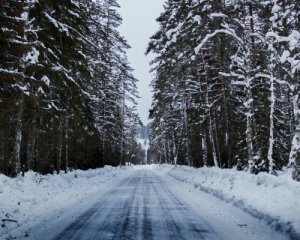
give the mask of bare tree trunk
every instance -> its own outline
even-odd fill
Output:
[[[228,112],[227,101],[225,85],[224,78],[221,74],[221,76],[223,100],[223,102],[222,100],[224,112],[222,113],[223,117],[224,131],[225,132],[224,135],[225,148],[227,164],[229,168],[232,167],[231,150],[231,146],[229,140],[229,129]]]
[[[250,28],[252,33],[255,34],[254,19],[253,8],[252,3],[249,3],[249,7],[250,23]],[[256,54],[255,38],[255,37],[253,34],[251,37],[252,46],[254,53],[254,57]]]
[[[159,151],[159,164],[163,164],[162,163],[161,151]]]
[[[249,172],[252,167],[254,162],[253,161],[253,137],[252,132],[253,134],[252,123],[252,114],[253,116],[251,104],[252,96],[250,88],[250,86],[248,86],[246,92],[247,90],[247,100],[245,106],[246,104],[246,111],[247,109],[246,116],[247,125],[246,128],[246,136],[247,148],[248,156]]]
[[[255,24],[254,19],[255,19],[253,9],[253,5],[250,1],[248,6],[249,8],[249,13],[250,17],[249,21],[250,27],[252,34],[251,39],[252,51],[253,51],[252,55],[256,57],[257,53],[255,37],[256,32],[255,28]],[[251,103],[252,113],[252,120],[251,118],[252,124],[251,123],[252,127],[251,133],[252,137],[252,159],[254,155],[254,152],[253,143],[254,141],[254,146],[258,146],[257,130],[257,126],[256,121],[253,115],[254,115],[253,107],[253,103]],[[254,59],[254,64],[253,62],[255,69],[257,66],[257,59]],[[251,92],[251,99],[252,97],[252,90]],[[248,66],[247,64],[246,66]],[[251,86],[251,83],[250,84]]]
[[[122,126],[121,127],[121,141],[120,158],[120,165],[121,167],[123,161],[124,143],[125,143],[124,139],[125,135],[124,133],[125,117],[125,97],[126,99],[125,92],[125,87],[123,82],[122,96],[123,100],[122,98],[122,111],[121,115],[122,113],[121,122]]]
[[[254,164],[253,157],[254,156],[253,149],[253,115],[254,115],[253,111],[253,107],[252,86],[252,79],[248,76],[249,68],[248,59],[249,57],[245,48],[243,52],[244,57],[244,61],[245,71],[244,70],[245,78],[245,83],[246,103],[245,101],[244,105],[246,108],[246,137],[247,149],[249,172],[250,172]]]
[[[214,137],[216,152],[217,156],[218,166],[222,168],[224,166],[220,165],[222,164],[221,161],[220,151],[219,140],[217,129],[217,123],[215,113],[215,111],[212,116],[213,128],[213,133],[215,137]]]
[[[33,127],[32,133],[29,137],[27,145],[26,154],[27,162],[26,166],[27,164],[27,171],[32,170],[32,165],[34,157],[34,152],[36,139],[35,130],[36,132],[35,127],[35,123]]]
[[[295,131],[294,136],[292,141],[292,145],[289,158],[289,163],[293,168],[292,178],[297,181],[300,181],[300,118],[299,99],[298,88],[295,88],[293,98],[294,109],[295,123]]]
[[[14,154],[13,158],[14,160],[13,173],[15,176],[19,174],[21,170],[21,157],[20,155],[22,139],[22,119],[24,107],[24,98],[23,93],[20,93],[20,98],[16,101],[17,111],[16,116],[15,135]],[[22,28],[20,34],[21,39],[26,43],[27,41],[27,34],[26,29],[28,24],[29,16],[29,6],[27,1],[23,1],[23,6],[22,4],[23,12],[20,17],[20,18],[24,20],[24,23]],[[22,81],[24,81],[26,77],[26,56],[28,52],[27,50],[23,52],[22,51],[21,63],[20,67],[22,72]]]
[[[172,136],[173,142],[172,146],[173,144],[173,151],[174,165],[177,166],[178,151],[176,146],[175,135],[175,130],[173,126]]]
[[[202,138],[202,154],[203,162],[204,166],[208,166],[207,157],[208,152],[207,148],[207,144],[206,137],[203,133]]]
[[[173,156],[173,152],[172,147],[170,141],[169,139],[168,144],[168,150],[169,162],[167,162],[171,164],[172,162]]]
[[[275,105],[276,101],[275,96],[274,77],[273,70],[274,72],[274,53],[271,53],[271,61],[270,66],[271,64],[270,71],[270,95],[271,93],[270,99],[271,103],[270,104],[270,119],[269,138],[268,158],[269,166],[269,173],[273,174],[273,165],[274,167],[273,158],[274,138],[274,123]],[[275,50],[274,49],[273,46],[270,47],[272,48],[271,51]]]
[[[229,140],[229,132],[228,109],[228,105],[226,91],[226,85],[224,76],[220,73],[220,78],[222,93],[222,103],[223,107],[222,114],[223,125],[224,131],[225,155],[226,162],[228,167],[232,167],[232,161],[231,157],[232,157],[230,141]],[[223,65],[225,59],[226,49],[226,40],[223,35],[220,38],[220,61],[221,71],[224,72]],[[223,3],[223,7],[225,7],[225,0]]]
[[[17,103],[17,113],[16,117],[15,134],[14,156],[14,173],[13,173],[15,176],[19,174],[21,170],[21,159],[20,155],[22,139],[22,121],[23,111],[24,105],[23,107],[24,102],[24,98],[22,93],[21,96],[21,97]]]
[[[185,131],[186,141],[185,141],[187,153],[186,154],[186,159],[188,166],[191,166],[191,157],[190,142],[190,138],[189,140],[190,136],[189,131],[187,111],[188,109],[188,103],[186,99],[186,97],[183,99],[185,100],[184,103],[184,119]]]
[[[36,127],[37,123],[35,122],[37,121],[36,112],[33,112],[32,117],[32,128],[30,133],[29,133],[27,145],[26,154],[26,161],[27,159],[26,170],[28,171],[32,170],[32,165],[34,157],[34,153],[36,142],[36,130],[37,132]],[[37,99],[34,99],[34,109],[38,108],[37,107]]]
[[[215,143],[213,135],[213,124],[211,111],[211,107],[209,102],[208,93],[207,84],[205,85],[206,103],[207,107],[209,108],[208,113],[209,134],[209,138],[211,143],[212,148],[212,152],[213,156],[214,166],[219,167],[217,156],[216,147],[215,148]]]
[[[170,162],[168,160],[168,155],[167,142],[165,142],[164,145],[164,151],[165,159],[165,163],[166,163]]]
[[[69,132],[67,131],[69,131],[68,126],[69,128],[69,121],[68,116],[65,116],[65,170],[64,168],[66,174],[68,170],[69,161],[69,157],[68,152],[69,150],[68,147],[69,149],[68,144],[68,136]]]
[[[58,175],[60,173],[61,165],[62,153],[63,145],[62,141],[63,135],[63,130],[62,130],[63,128],[61,127],[58,138],[58,154],[56,164],[56,170]]]
[[[105,133],[102,137],[102,160],[105,166],[106,164],[107,166],[107,158],[105,152],[106,152],[105,149],[105,144],[106,146],[105,141],[106,141],[105,138]]]
[[[4,142],[3,138],[1,136],[3,136],[2,132],[0,131],[0,161],[4,161],[5,157],[5,153]]]
[[[212,152],[213,156],[214,166],[219,167],[217,156],[217,154],[214,140],[213,133],[213,125],[211,115],[209,112],[209,136],[212,147]]]

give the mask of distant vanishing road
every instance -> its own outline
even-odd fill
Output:
[[[253,239],[262,240],[271,240],[289,239],[269,227],[269,226],[239,209],[212,196],[195,189],[188,189],[187,185],[167,176],[157,173],[153,170],[144,168],[146,169],[135,170],[129,177],[121,180],[108,191],[102,195],[90,196],[98,199],[97,203],[82,212],[85,212],[75,218],[67,218],[64,222],[53,223],[51,228],[44,230],[31,233],[29,239],[44,240],[96,240],[100,239],[133,240],[137,239],[144,240],[148,239],[167,240],[185,239],[190,240],[206,239],[211,240],[221,239],[228,240],[249,240]]]

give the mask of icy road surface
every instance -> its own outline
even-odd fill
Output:
[[[175,240],[179,239],[196,240],[204,239],[213,240],[221,239],[228,240],[249,240],[253,239],[272,240],[289,239],[270,228],[267,224],[253,217],[239,209],[212,196],[195,189],[189,189],[187,185],[162,174],[156,173],[153,169],[137,169],[128,177],[124,178],[112,186],[111,189],[102,194],[91,196],[97,202],[83,211],[79,206],[72,207],[74,214],[68,213],[63,219],[41,224],[30,232],[29,238],[39,240],[43,239],[54,240],[102,240],[114,239],[118,240],[137,239],[143,240],[150,239],[166,240],[170,239]]]

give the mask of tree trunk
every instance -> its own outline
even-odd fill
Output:
[[[254,162],[253,161],[253,145],[252,128],[252,113],[251,108],[249,105],[251,104],[247,103],[246,102],[247,108],[246,118],[247,120],[246,135],[247,149],[248,157],[249,171],[252,167]],[[247,92],[249,92],[248,89]],[[249,95],[249,94],[250,93],[246,94]],[[248,101],[249,102],[249,98]]]
[[[174,165],[177,166],[178,151],[176,146],[175,131],[174,126],[173,128],[172,134],[173,144],[172,142],[173,148],[173,155]]]
[[[250,28],[252,33],[255,34],[254,19],[253,12],[253,8],[252,3],[249,3],[249,7],[250,23]],[[251,36],[252,48],[254,52],[254,54],[253,52],[254,56],[256,55],[255,36],[253,35]]]
[[[225,77],[221,76],[223,100],[222,101],[224,112],[223,110],[222,116],[223,114],[224,133],[225,151],[226,155],[227,165],[229,168],[232,167],[231,150],[231,146],[229,140],[229,129],[228,116],[228,112],[227,101],[225,85],[224,78]]]
[[[125,138],[124,140],[125,135],[124,133],[125,117],[125,97],[126,99],[125,88],[124,84],[123,82],[122,97],[122,111],[121,115],[122,113],[121,122],[122,126],[121,127],[121,139],[120,146],[121,144],[120,155],[120,166],[122,165],[123,159],[124,154],[123,153],[125,149],[124,148]]]
[[[22,139],[22,121],[24,106],[24,98],[23,93],[20,93],[20,98],[16,101],[17,111],[16,115],[15,134],[14,154],[13,159],[14,159],[13,170],[13,175],[16,175],[15,176],[19,174],[21,170],[21,159],[20,155]],[[29,6],[27,1],[23,1],[22,9],[23,7],[23,12],[20,17],[20,18],[24,20],[24,23],[22,28],[20,32],[20,36],[22,40],[26,43],[27,41],[27,34],[26,29],[28,24],[29,16]],[[25,81],[26,75],[26,56],[28,52],[27,50],[22,52],[21,59],[21,63],[20,67],[22,74],[21,82],[22,81],[26,82]]]
[[[164,151],[165,159],[165,163],[166,163],[170,162],[168,160],[168,155],[167,142],[165,142],[164,145]]]
[[[214,140],[213,133],[213,125],[211,115],[209,112],[209,136],[212,147],[212,152],[213,156],[214,166],[219,167],[217,156],[217,154]]]
[[[274,167],[273,158],[274,138],[274,121],[275,105],[276,101],[275,96],[274,77],[273,71],[274,71],[273,63],[274,59],[274,53],[271,53],[271,60],[272,62],[270,63],[271,67],[270,72],[270,102],[271,100],[270,107],[270,119],[269,138],[268,158],[269,166],[269,173],[272,174],[273,172],[273,165]],[[271,51],[274,51],[273,46],[270,47],[272,47]]]
[[[222,168],[223,167],[221,162],[220,150],[219,139],[217,129],[217,123],[215,113],[215,111],[212,116],[213,128],[213,133],[215,137],[214,137],[216,152],[217,156],[218,166]]]
[[[192,162],[191,158],[190,141],[189,127],[187,111],[188,109],[188,103],[185,96],[184,101],[184,117],[185,133],[185,137],[186,151],[187,151],[186,155],[186,159],[188,166],[191,166],[191,162]]]
[[[15,133],[15,137],[14,154],[14,158],[13,175],[15,176],[19,174],[21,170],[21,156],[20,158],[21,152],[20,154],[21,149],[22,137],[22,121],[23,111],[24,105],[23,107],[24,102],[24,98],[22,93],[21,96],[21,97],[17,103],[17,112],[16,116]]]
[[[214,166],[219,167],[217,156],[217,154],[214,140],[213,133],[213,124],[212,120],[211,107],[209,101],[208,95],[207,82],[205,86],[206,102],[206,106],[209,108],[207,114],[208,114],[209,128],[209,137],[211,144],[212,148],[212,152],[213,156]]]
[[[297,181],[300,181],[300,116],[299,101],[299,97],[298,90],[296,87],[294,91],[293,102],[294,106],[295,126],[295,131],[292,143],[292,145],[289,158],[289,163],[293,168],[292,178]]]
[[[4,164],[5,154],[4,140],[3,139],[1,136],[3,136],[2,132],[0,130],[0,165]]]
[[[173,158],[173,151],[171,145],[170,140],[168,140],[168,159],[169,161],[167,162],[171,164],[171,162]]]
[[[202,137],[202,154],[203,162],[204,166],[208,166],[207,160],[207,156],[208,152],[207,147],[206,135],[203,134]]]
[[[26,153],[26,161],[27,159],[26,166],[26,170],[28,171],[32,170],[32,166],[34,157],[34,153],[36,142],[36,121],[37,121],[36,114],[37,113],[33,112],[32,121],[32,127],[31,131],[28,135],[28,139]],[[36,109],[36,100],[35,102],[34,109]]]
[[[250,17],[249,20],[250,28],[252,33],[251,38],[251,46],[252,44],[251,50],[253,51],[252,55],[255,56],[257,55],[257,51],[256,47],[255,36],[256,32],[255,27],[255,23],[254,21],[255,17],[253,11],[253,5],[250,1],[248,6],[249,8],[249,13]],[[255,118],[253,117],[254,113],[253,108],[253,104],[252,101],[250,106],[252,109],[252,117],[251,121],[252,121],[251,125],[252,145],[252,159],[254,155],[254,152],[253,143],[254,141],[254,146],[258,146],[259,142],[258,143],[257,132],[257,126]],[[259,64],[257,62],[257,58],[255,58],[253,64],[255,69]],[[251,93],[251,98],[253,101],[252,96],[252,92],[250,89]],[[249,87],[251,84],[250,82],[250,84]]]
[[[69,121],[68,116],[65,116],[65,170],[64,168],[66,174],[68,170],[69,160],[68,150],[69,151],[68,147],[69,149],[68,144],[68,133]]]
[[[228,107],[226,89],[226,85],[224,76],[221,73],[220,78],[221,85],[222,91],[222,103],[223,107],[222,116],[224,132],[225,154],[225,156],[227,167],[232,167],[232,161],[231,157],[232,157],[230,141],[229,140],[229,134]],[[221,71],[224,72],[223,64],[225,61],[226,55],[225,57],[226,51],[226,44],[227,44],[226,40],[223,35],[220,38],[220,61]],[[225,7],[225,3],[223,3],[223,7]]]
[[[59,133],[58,142],[58,154],[56,164],[56,169],[58,175],[60,172],[61,167],[62,151],[63,146],[62,142],[63,134],[62,128]]]
[[[26,154],[27,162],[26,167],[27,171],[33,170],[32,169],[32,165],[34,157],[34,153],[36,138],[35,133],[36,129],[35,131],[35,126],[33,126],[33,131],[31,135],[29,137],[27,145]]]
[[[244,105],[246,108],[246,135],[247,151],[247,155],[249,168],[249,172],[250,172],[254,164],[253,157],[254,156],[253,151],[253,105],[252,88],[251,83],[252,81],[248,75],[249,69],[247,61],[248,56],[247,51],[248,50],[244,50],[243,54],[244,56],[245,76],[245,82],[246,102],[245,101]]]

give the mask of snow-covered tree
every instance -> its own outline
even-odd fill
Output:
[[[231,167],[235,165],[246,168],[253,172],[266,171],[271,173],[287,164],[288,150],[295,117],[295,126],[297,121],[297,103],[298,46],[298,22],[299,6],[295,0],[272,0],[268,1],[248,0],[213,1],[213,0],[187,1],[167,1],[164,11],[158,19],[161,28],[151,39],[148,50],[158,54],[152,65],[157,74],[152,84],[154,89],[153,105],[150,115],[153,120],[150,152],[157,155],[161,159],[167,161],[177,151],[180,164],[205,165],[213,165],[223,167]],[[289,161],[297,169],[296,159],[298,142],[296,130]],[[290,106],[293,101],[295,108],[293,113]],[[202,160],[202,164],[197,162],[197,158]],[[175,146],[176,151],[170,151]]]
[[[131,116],[135,115],[136,82],[126,56],[126,50],[129,46],[119,33],[117,28],[123,22],[117,11],[118,5],[115,0],[100,1],[84,0],[51,1],[41,0],[16,1],[8,0],[1,2],[0,27],[1,34],[0,39],[0,70],[1,78],[0,103],[1,107],[0,122],[0,171],[7,174],[16,175],[22,170],[34,170],[44,173],[63,170],[67,171],[71,168],[81,168],[98,167],[107,164],[117,165],[126,151],[123,146],[138,144],[132,140],[133,132],[126,136],[127,128],[134,129],[137,121],[126,122],[129,111]]]

